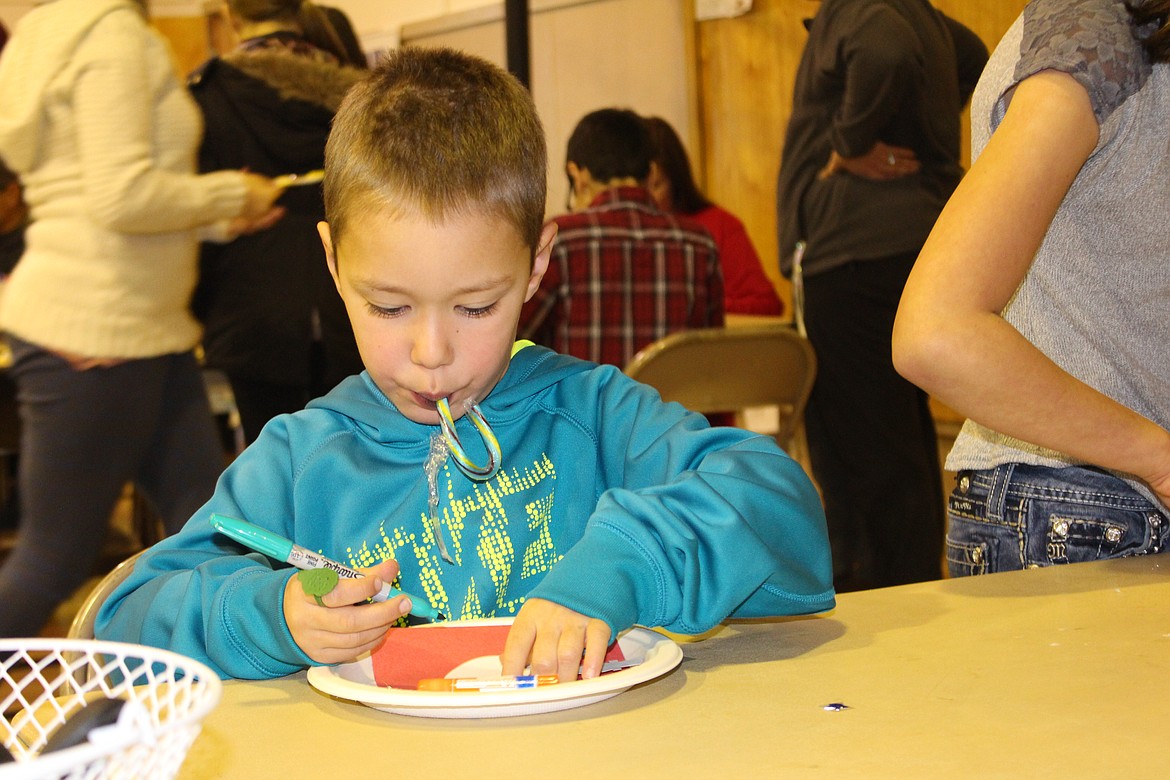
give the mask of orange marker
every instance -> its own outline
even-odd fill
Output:
[[[462,692],[460,691],[488,692],[529,689],[541,686],[557,684],[560,679],[555,675],[525,675],[519,676],[492,678],[428,678],[419,681],[418,690],[428,691]]]

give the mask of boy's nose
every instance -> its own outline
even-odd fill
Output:
[[[450,340],[441,324],[432,320],[420,322],[414,336],[411,357],[414,363],[425,368],[437,368],[449,363],[453,352]]]

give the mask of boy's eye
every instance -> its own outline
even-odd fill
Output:
[[[465,315],[471,318],[485,317],[491,314],[497,307],[497,303],[493,302],[492,304],[482,307],[461,307]]]
[[[367,302],[367,309],[372,315],[380,317],[393,317],[398,316],[406,312],[408,307],[402,306],[383,307]]]

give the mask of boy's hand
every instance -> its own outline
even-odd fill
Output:
[[[593,619],[550,601],[534,598],[527,601],[517,615],[509,632],[501,661],[503,674],[509,676],[525,674],[525,666],[531,665],[532,674],[556,674],[561,682],[577,681],[579,669],[584,680],[596,677],[600,674],[610,640],[610,629],[604,621]]]
[[[398,564],[391,559],[377,566],[359,570],[366,575],[359,579],[342,578],[330,592],[321,597],[323,605],[318,604],[315,597],[306,593],[300,579],[292,576],[285,588],[283,611],[289,629],[298,646],[314,661],[323,664],[350,662],[363,653],[374,649],[394,622],[409,612],[409,598],[397,597],[384,602],[362,603],[380,591],[383,582],[391,582],[398,573]]]

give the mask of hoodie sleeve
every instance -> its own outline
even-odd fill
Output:
[[[172,93],[158,96],[153,85],[162,58],[156,55],[165,48],[133,13],[110,14],[98,23],[74,55],[72,93],[78,153],[87,209],[94,220],[110,229],[128,233],[157,233],[190,229],[240,214],[247,194],[241,172],[225,171],[199,176],[194,174],[194,145],[190,165],[168,168],[157,159],[157,147],[176,131],[169,122],[199,122],[197,108],[176,79],[171,79]]]
[[[214,531],[209,520],[212,512],[245,519],[292,539],[292,475],[286,431],[280,424],[273,424],[233,464],[223,475],[212,499],[179,532],[147,550],[138,561],[130,577],[113,592],[99,612],[95,625],[98,638],[167,648],[204,662],[224,678],[263,679],[286,675],[313,664],[291,637],[283,616],[283,589],[295,570],[246,549]]]
[[[615,634],[633,625],[658,626],[680,633],[702,633],[730,616],[749,617],[804,614],[834,607],[829,547],[823,512],[817,493],[802,469],[769,438],[733,428],[708,428],[704,419],[675,404],[664,404],[655,391],[617,374],[601,390],[603,407],[621,410],[599,436],[600,458],[612,471],[608,478],[613,487],[603,493],[581,539],[530,594],[604,620]]]

